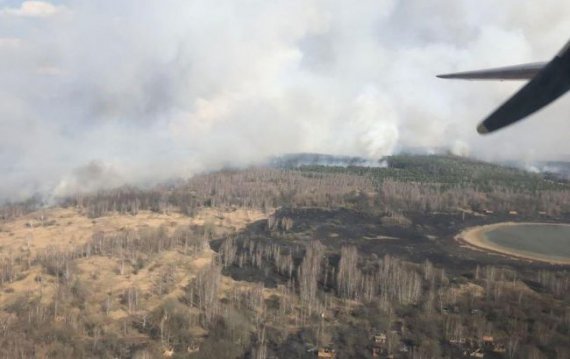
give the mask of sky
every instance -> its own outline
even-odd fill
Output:
[[[489,160],[534,160],[570,158],[570,95],[521,123],[485,137],[474,131],[480,121],[524,84],[519,82],[467,82],[436,79],[435,74],[549,60],[564,46],[570,35],[570,3],[557,0],[454,0],[271,0],[88,0],[32,1],[0,0],[0,200],[19,200],[36,193],[58,196],[128,183],[147,184],[231,166],[246,166],[283,153],[312,152],[378,158],[410,148],[451,149],[454,153]]]

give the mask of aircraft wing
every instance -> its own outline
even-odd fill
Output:
[[[520,90],[489,116],[478,126],[477,131],[481,134],[492,132],[502,128],[520,120],[528,116],[554,101],[565,93],[570,89],[570,41],[561,52],[541,70]]]
[[[565,93],[570,90],[570,40],[549,63],[537,63],[492,69],[441,75],[436,76],[447,79],[494,80],[507,80],[530,79],[528,83],[489,116],[478,126],[477,131],[482,134],[492,132],[521,120],[554,101]]]
[[[505,67],[464,72],[448,74],[437,75],[438,78],[449,79],[485,80],[526,80],[531,79],[542,70],[547,63],[542,62],[540,63],[535,63],[527,64]]]

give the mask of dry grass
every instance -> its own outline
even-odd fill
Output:
[[[53,208],[36,212],[30,214],[2,224],[4,231],[0,233],[0,255],[7,254],[17,255],[29,251],[34,256],[40,251],[48,247],[63,249],[84,243],[89,240],[95,231],[110,233],[126,228],[136,229],[144,227],[157,227],[163,225],[173,225],[190,223],[191,219],[178,214],[160,214],[149,212],[142,212],[136,216],[122,215],[115,215],[93,219],[87,218],[74,209]]]
[[[142,212],[136,215],[114,215],[93,219],[87,218],[76,209],[68,208],[54,208],[40,211],[13,220],[0,223],[0,258],[17,257],[28,257],[33,258],[47,248],[54,247],[60,250],[70,249],[89,240],[95,231],[101,231],[109,234],[127,229],[154,228],[165,226],[172,231],[178,226],[197,225],[208,225],[218,233],[238,231],[252,222],[266,217],[262,212],[242,209],[237,210],[205,209],[192,218],[177,213],[161,214],[149,212]],[[185,255],[177,250],[166,251],[149,258],[142,269],[137,270],[130,264],[125,265],[123,274],[120,273],[121,264],[119,259],[100,256],[81,258],[74,261],[71,281],[79,283],[88,295],[85,299],[84,314],[90,316],[100,316],[112,326],[116,326],[119,321],[130,314],[121,299],[125,292],[130,288],[137,288],[139,295],[139,306],[146,311],[151,311],[169,298],[178,298],[184,294],[184,288],[197,273],[211,263],[214,253],[208,246],[200,253],[193,256]],[[44,273],[40,265],[35,265],[24,272],[14,281],[0,288],[0,315],[8,315],[4,310],[13,303],[24,300],[29,301],[40,298],[41,302],[46,305],[52,304],[57,288],[57,279]],[[157,294],[156,285],[160,273],[168,268],[171,270],[175,279],[175,285],[162,295]],[[111,305],[108,317],[104,315],[103,307],[109,297]]]
[[[456,287],[450,287],[448,290],[448,295],[453,298],[464,297],[462,296],[471,295],[474,297],[483,297],[485,292],[484,288],[476,284],[472,283],[465,283],[467,284],[462,284]]]
[[[189,224],[202,225],[209,224],[222,231],[228,231],[239,230],[251,222],[266,217],[262,212],[250,210],[232,210],[204,209],[192,218],[186,217],[178,213],[162,214],[146,211],[142,211],[136,215],[115,215],[92,219],[83,216],[78,210],[70,208],[55,208],[35,212],[11,221],[0,223],[3,230],[0,233],[0,255],[19,255],[30,251],[33,258],[39,251],[49,247],[63,249],[84,243],[89,240],[95,231],[111,233],[127,228],[132,229],[139,229],[145,227],[157,227],[165,225],[170,227]]]

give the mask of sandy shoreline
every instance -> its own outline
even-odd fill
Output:
[[[503,247],[486,240],[485,233],[492,230],[502,227],[525,224],[541,224],[554,225],[551,223],[525,222],[524,223],[510,222],[503,222],[493,224],[467,228],[457,235],[456,235],[455,239],[460,242],[479,250],[481,250],[519,259],[523,259],[533,261],[538,261],[555,265],[570,265],[570,259],[564,259],[552,258],[544,255],[536,254],[532,254]],[[555,225],[570,226],[570,224],[553,224]]]

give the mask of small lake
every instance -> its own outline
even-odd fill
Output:
[[[485,241],[495,246],[501,247],[515,254],[526,255],[543,259],[566,260],[570,260],[570,225],[564,224],[548,224],[528,223],[498,225],[482,233]]]

